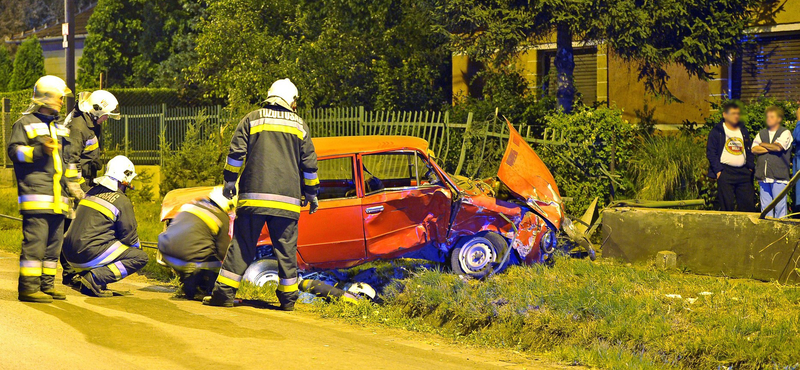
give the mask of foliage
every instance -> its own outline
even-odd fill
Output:
[[[773,106],[781,107],[784,111],[784,117],[783,124],[792,131],[798,119],[797,115],[798,103],[789,101],[785,101],[764,97],[746,102],[742,104],[741,119],[752,136],[762,129],[766,127],[765,114],[766,107]],[[722,121],[722,106],[726,101],[718,103],[712,103],[712,113],[706,118],[704,127],[697,132],[706,135],[711,128]]]
[[[628,266],[610,261],[591,261],[559,258],[554,269],[543,266],[513,266],[504,273],[482,281],[464,280],[455,275],[434,271],[423,271],[390,285],[383,296],[384,305],[363,302],[356,305],[336,304],[317,304],[312,307],[323,316],[342,318],[358,324],[368,323],[416,331],[437,333],[453,340],[490,347],[502,347],[539,354],[544,353],[566,363],[613,369],[689,369],[734,368],[738,369],[795,368],[800,357],[800,317],[797,312],[800,292],[796,287],[737,279],[717,278],[662,271],[646,266]]]
[[[32,88],[40,77],[46,74],[44,64],[44,58],[42,48],[37,38],[33,36],[24,41],[18,49],[14,59],[12,76],[8,84],[8,90],[18,90]]]
[[[579,42],[604,41],[610,50],[634,66],[648,90],[662,95],[671,96],[666,86],[669,76],[666,71],[667,65],[676,64],[683,66],[690,75],[703,79],[712,78],[707,66],[728,64],[729,57],[740,51],[743,32],[755,19],[754,8],[762,3],[755,0],[739,0],[655,1],[617,0],[606,2],[549,0],[515,2],[501,1],[458,0],[445,3],[442,21],[450,31],[454,48],[481,62],[487,62],[497,67],[505,65],[525,50],[524,46],[533,41],[551,40],[555,31]],[[559,41],[559,54],[570,53],[571,43]]]
[[[673,200],[696,199],[707,177],[708,163],[705,156],[705,146],[702,138],[684,134],[679,135],[669,135],[653,136],[642,138],[636,147],[630,160],[629,169],[632,183],[635,184],[637,198],[651,200]]]
[[[452,71],[441,61],[450,59],[450,52],[445,48],[446,38],[438,30],[431,15],[435,5],[433,1],[388,0],[374,1],[359,0],[324,2],[308,1],[289,2],[273,0],[224,0],[211,3],[196,44],[200,60],[193,69],[195,82],[207,88],[212,96],[225,97],[235,104],[254,103],[264,99],[269,86],[275,79],[289,77],[299,86],[301,103],[307,108],[333,106],[364,106],[368,109],[427,109],[440,106],[451,88],[448,77]],[[230,52],[232,45],[236,45],[236,52]]]
[[[562,196],[573,198],[566,205],[567,215],[581,215],[595,197],[599,197],[602,205],[614,199],[619,199],[633,190],[629,180],[628,165],[632,159],[636,133],[635,128],[622,118],[622,113],[619,109],[601,107],[597,109],[583,108],[569,115],[562,113],[551,114],[546,117],[546,127],[557,133],[556,140],[561,141],[561,145],[539,145],[535,147],[539,155],[548,166],[553,174]]]
[[[80,67],[77,83],[85,87],[99,87],[100,75],[103,74],[103,87],[118,86],[134,86],[134,60],[141,51],[137,35],[145,29],[140,16],[141,8],[136,0],[99,0],[87,24],[88,35],[85,41],[83,54],[78,63]]]
[[[0,45],[0,91],[6,91],[10,80],[12,75],[13,67],[13,59],[10,54],[8,50],[4,45]]]
[[[153,186],[152,181],[154,176],[149,170],[143,170],[138,173],[133,182],[134,188],[127,191],[127,194],[134,204],[139,203],[152,202],[155,195],[154,192],[155,187]]]
[[[166,140],[165,135],[161,135],[161,143],[163,160],[160,190],[162,196],[172,190],[190,187],[217,185],[222,183],[222,169],[225,156],[222,147],[222,134],[219,127],[216,127],[202,114],[197,117],[195,123],[188,125],[184,140],[177,148],[172,148]]]

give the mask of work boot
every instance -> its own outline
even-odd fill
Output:
[[[66,300],[66,294],[60,291],[55,290],[55,288],[44,290],[43,288],[42,293],[43,293],[50,296],[55,300]]]
[[[280,310],[285,311],[294,311],[295,304],[299,297],[299,291],[289,292],[284,292],[276,291],[277,298],[279,299],[280,306]]]
[[[80,278],[81,284],[81,293],[86,295],[98,297],[109,297],[113,296],[113,293],[106,290],[100,285],[96,283],[94,277],[91,273],[87,273]]]
[[[21,301],[25,302],[46,303],[52,303],[54,298],[40,291],[35,292],[30,292],[26,293],[20,292],[18,298]]]
[[[216,299],[212,296],[205,296],[202,301],[204,305],[214,306],[221,307],[233,307],[234,305],[234,300]]]

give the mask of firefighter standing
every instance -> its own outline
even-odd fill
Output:
[[[81,293],[105,298],[114,294],[106,289],[106,285],[120,280],[142,268],[148,261],[148,255],[140,249],[137,227],[132,203],[125,194],[125,190],[130,187],[131,181],[136,175],[134,166],[130,160],[123,156],[116,156],[107,163],[105,175],[94,180],[97,185],[90,189],[79,203],[75,217],[64,239],[64,254],[67,260],[80,275]]]
[[[84,192],[89,190],[93,185],[98,172],[102,165],[100,158],[101,153],[99,139],[102,135],[101,130],[101,124],[109,118],[120,120],[119,105],[115,96],[109,92],[102,90],[98,90],[91,93],[81,93],[72,112],[65,118],[65,124],[70,131],[71,148],[67,162],[66,176],[69,180],[70,192],[75,195],[77,201],[83,198]],[[75,272],[67,262],[62,251],[61,258],[63,284],[76,286],[80,284]],[[65,230],[67,230],[72,219],[68,216],[65,220]]]
[[[18,300],[32,302],[50,302],[54,299],[66,299],[65,295],[55,290],[54,283],[58,258],[63,238],[64,215],[70,210],[66,179],[63,175],[65,164],[64,156],[68,142],[68,130],[58,122],[58,114],[63,104],[62,98],[73,94],[60,77],[44,76],[35,83],[31,105],[14,124],[11,131],[7,152],[13,163],[18,186],[19,207],[23,220],[23,238],[20,256],[19,291]]]
[[[182,284],[182,289],[187,299],[193,299],[199,293],[203,295],[210,293],[231,240],[229,233],[230,227],[230,213],[235,205],[234,200],[226,198],[223,194],[222,187],[215,187],[208,196],[188,204],[183,205],[164,232],[159,235],[158,242],[158,248],[161,255],[161,261],[175,270]]]
[[[317,178],[317,159],[307,126],[296,113],[297,88],[288,78],[273,83],[269,90],[266,107],[250,113],[240,121],[232,138],[224,173],[226,197],[231,198],[237,193],[236,182],[238,177],[239,185],[237,213],[234,225],[234,238],[225,258],[211,296],[204,298],[203,304],[231,307],[245,269],[255,258],[257,244],[262,228],[267,225],[274,252],[279,266],[279,282],[276,293],[282,310],[292,310],[299,295],[297,273],[297,224],[302,206],[310,202],[309,214],[315,212],[318,206],[317,193],[319,182]],[[306,199],[301,202],[301,190]]]

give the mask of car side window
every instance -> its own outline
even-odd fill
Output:
[[[416,164],[417,166],[417,173],[419,174],[420,186],[443,186],[444,183],[428,160],[420,154],[417,154]]]
[[[364,175],[364,181],[365,193],[369,194],[389,189],[393,189],[414,187],[419,185],[419,177],[417,159],[416,153],[410,152],[393,152],[389,153],[370,154],[362,156],[362,163]]]
[[[355,177],[353,171],[353,157],[342,157],[340,158],[331,158],[318,160],[318,176],[320,183],[318,199],[322,200],[353,197],[357,196],[356,190]]]

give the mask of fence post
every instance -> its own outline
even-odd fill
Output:
[[[359,106],[358,109],[358,133],[359,137],[364,135],[365,113],[364,106]]]
[[[159,166],[163,166],[163,148],[162,143],[167,140],[161,136],[165,134],[165,124],[166,104],[162,102],[162,113],[159,120],[159,132],[157,138],[158,138],[159,154]]]
[[[465,160],[466,151],[466,147],[467,141],[469,137],[473,119],[473,113],[469,111],[468,115],[465,130],[463,137],[462,145],[460,155],[455,173],[455,175],[460,175],[463,164]]]
[[[129,155],[129,117],[125,115],[124,124],[124,148],[125,156],[128,157]]]
[[[2,116],[2,148],[6,148],[6,139],[7,125],[10,125],[11,119],[10,114],[11,106],[11,102],[9,98],[2,98],[2,103],[0,106],[0,116]],[[6,155],[3,155],[3,167],[5,168],[8,164]]]

